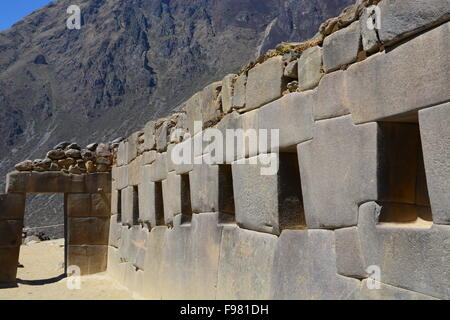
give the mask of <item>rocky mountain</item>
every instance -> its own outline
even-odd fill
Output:
[[[323,21],[338,14],[355,0],[81,0],[77,1],[82,11],[82,26],[80,30],[70,30],[66,27],[67,9],[74,2],[70,0],[58,0],[24,18],[10,29],[0,33],[0,164],[0,176],[4,177],[19,161],[44,157],[42,153],[61,141],[74,141],[85,145],[94,141],[110,141],[119,136],[127,136],[153,118],[166,115],[191,95],[212,81],[219,80],[228,73],[237,72],[243,65],[282,41],[295,41],[306,40],[314,35]],[[62,222],[62,199],[58,196],[30,198],[27,224],[33,226],[56,224]],[[0,178],[0,188],[4,188],[4,178]]]

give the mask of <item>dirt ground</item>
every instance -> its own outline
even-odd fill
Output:
[[[81,278],[81,289],[69,290],[67,280],[63,277],[64,269],[64,239],[31,244],[22,246],[20,256],[20,262],[25,268],[18,268],[18,287],[12,288],[0,288],[0,300],[130,300],[138,297],[133,297],[132,293],[105,274],[94,275]]]

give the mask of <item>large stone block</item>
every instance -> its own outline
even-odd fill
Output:
[[[16,193],[18,194],[12,193],[7,194],[0,194],[0,219],[19,219],[19,220],[24,218],[24,214],[26,198],[25,194]]]
[[[264,129],[268,130],[269,143],[268,144],[268,150],[259,150],[260,153],[282,150],[296,149],[297,144],[309,140],[313,138],[313,130],[314,122],[312,113],[313,107],[312,92],[305,93],[292,93],[263,107],[259,110],[258,123],[258,129]],[[271,130],[279,130],[279,141],[278,145],[272,138]]]
[[[194,166],[194,170],[189,173],[190,183],[192,210],[195,213],[199,213],[218,212],[219,193],[218,176],[219,169],[217,165],[199,164]]]
[[[161,181],[167,178],[167,154],[166,152],[164,153],[158,153],[155,161],[151,166],[150,175],[150,179],[152,182],[156,182]]]
[[[360,22],[356,21],[349,26],[336,32],[325,38],[323,45],[323,59],[324,69],[327,74],[353,62],[357,60],[361,42]]]
[[[117,153],[117,166],[123,166],[127,164],[127,155],[126,150],[127,142],[125,141],[121,141],[123,142],[120,142]]]
[[[358,219],[358,204],[371,199],[377,199],[377,161],[378,125],[374,123],[357,126],[353,124],[351,115],[337,118],[316,122],[315,135],[313,140],[303,143],[298,146],[299,163],[301,175],[306,222],[309,228],[339,228],[356,226]]]
[[[169,137],[170,129],[170,124],[171,124],[169,120],[165,120],[156,130],[156,150],[159,152],[164,152],[167,150],[167,146],[170,141],[170,135]]]
[[[339,300],[355,299],[359,289],[359,280],[347,278],[337,275],[336,261],[335,242],[334,232],[325,230],[284,230],[277,243],[274,259],[274,264],[271,276],[271,299],[280,300],[292,299],[297,300],[326,300],[330,299]]]
[[[404,228],[400,226],[379,225],[379,219],[383,209],[374,202],[364,203],[360,208],[358,228],[362,251],[366,265],[365,269],[369,266],[379,266],[381,274],[381,282],[393,286],[442,299],[449,299],[448,280],[450,276],[450,270],[447,265],[450,260],[449,244],[450,240],[450,227],[434,225],[430,228]]]
[[[138,187],[139,189],[139,222],[144,223],[152,227],[156,226],[155,203],[155,183],[150,180],[150,172],[151,168],[148,166],[142,168],[142,175],[143,179]]]
[[[121,258],[123,262],[128,262],[133,264],[136,262],[139,246],[140,245],[136,245],[139,241],[142,229],[141,226],[134,226],[130,228],[123,225],[122,230],[122,235],[120,244],[119,249],[120,258]]]
[[[129,186],[130,184],[129,182],[128,167],[126,164],[125,166],[119,167],[113,167],[113,172],[115,172],[115,176],[117,177],[116,183],[117,181],[117,189],[120,190],[121,190]]]
[[[345,71],[337,71],[324,76],[319,85],[316,92],[313,96],[313,106],[314,120],[322,120],[341,116],[349,114],[348,103],[344,98],[345,80]]]
[[[138,222],[139,203],[136,196],[136,187],[128,187],[122,190],[122,202],[121,221],[124,225],[128,225],[130,226]]]
[[[423,110],[419,112],[420,127],[425,165],[426,177],[433,215],[433,219],[436,224],[450,224],[450,103]]]
[[[137,158],[128,164],[128,168],[127,172],[128,176],[128,182],[130,186],[138,186],[141,180],[141,174],[142,156],[138,156]]]
[[[176,174],[175,172],[170,172],[167,177],[167,179],[162,182],[163,193],[164,205],[164,212],[165,224],[168,225],[173,224],[173,220],[174,216],[182,213],[182,208],[181,197],[182,191],[181,180],[181,176]]]
[[[232,101],[233,107],[235,109],[241,109],[245,107],[246,103],[246,92],[247,76],[245,73],[238,76],[234,85],[234,89]]]
[[[110,206],[111,202],[111,198],[110,194],[104,193],[86,194],[88,193],[82,193],[78,194],[67,194],[67,212],[69,217],[109,217],[111,214],[111,210]]]
[[[220,251],[221,233],[222,228],[217,226],[218,216],[215,212],[193,216],[191,225],[176,225],[173,230],[168,231],[166,239],[166,248],[163,259],[164,263],[164,276],[163,299],[168,299],[183,300],[187,299],[196,300],[212,300],[216,298],[217,279]]]
[[[61,172],[19,172],[15,171],[8,174],[7,177],[7,193],[80,193],[87,192],[87,189],[93,185],[88,186],[86,182],[87,175],[67,175]]]
[[[392,0],[383,1],[377,5],[380,8],[381,22],[380,28],[378,32],[380,38],[383,43],[388,44],[399,40],[428,28],[430,28],[437,24],[450,19],[450,4],[448,0],[434,0],[431,6],[428,0],[412,0],[408,1]]]
[[[222,82],[222,108],[224,113],[228,113],[232,111],[233,105],[233,101],[234,83],[237,77],[238,76],[234,74],[230,74],[226,76],[225,77]]]
[[[125,266],[124,268],[125,263],[122,263],[118,249],[110,246],[108,247],[107,268],[107,272],[108,276],[122,284],[124,283],[125,273]]]
[[[95,174],[90,174],[83,176],[85,179],[85,186],[84,191],[71,190],[77,188],[73,188],[74,181],[77,181],[78,180],[77,176],[71,176],[72,186],[64,193],[75,193],[79,192],[84,193],[99,193],[103,192],[108,193],[111,189],[112,177],[111,173],[97,173]]]
[[[149,231],[147,228],[143,228],[141,227],[134,233],[135,237],[132,238],[132,243],[136,248],[136,254],[135,258],[132,262],[135,267],[141,270],[145,270],[145,262],[147,251],[147,246],[149,235]]]
[[[109,236],[110,218],[98,218],[94,217],[88,218],[72,218],[74,217],[68,219],[68,241],[69,245],[108,245]]]
[[[295,229],[305,227],[305,223],[298,160],[296,154],[287,153],[279,154],[262,155],[242,161],[238,161],[232,164],[235,210],[236,208],[236,223],[243,228],[257,231],[275,234],[280,234],[281,230],[286,228]],[[270,174],[263,174],[269,160],[272,162],[273,170]]]
[[[255,67],[249,71],[246,88],[246,107],[240,110],[245,111],[249,111],[271,102],[281,97],[283,92],[286,88],[287,84],[287,80],[284,76],[284,63],[281,56],[277,56],[269,59],[263,63]]]
[[[149,121],[146,125],[144,129],[144,134],[145,138],[144,143],[144,151],[148,151],[153,150],[156,148],[156,125],[155,121]]]
[[[138,153],[138,141],[140,133],[141,132],[135,132],[127,139],[125,143],[126,159],[126,163],[128,164],[130,163],[137,157]]]
[[[315,46],[317,47],[310,48],[304,51],[301,56],[298,63],[298,78],[299,88],[303,91],[309,90],[315,88],[318,84],[323,75],[322,72],[322,48]]]
[[[15,247],[0,247],[0,284],[16,283],[17,269],[19,259],[20,247],[19,246]]]
[[[156,160],[157,155],[157,151],[153,150],[146,152],[142,155],[142,165],[149,165],[155,162]]]
[[[167,287],[165,283],[168,276],[167,271],[168,266],[163,259],[164,255],[167,251],[167,234],[170,230],[166,227],[154,227],[150,233],[147,244],[147,253],[144,268],[144,278],[143,280],[145,284],[143,294],[145,298],[155,300],[162,300],[164,291]]]
[[[192,137],[198,133],[202,130],[203,122],[202,111],[201,106],[202,92],[198,92],[186,102],[187,121],[189,132]],[[195,126],[195,122],[199,122],[202,126]]]
[[[368,58],[364,61],[350,66],[346,73],[346,83],[345,98],[348,103],[355,123],[362,123],[384,119],[430,106],[444,103],[450,100],[450,94],[448,78],[450,71],[450,61],[449,57],[450,47],[450,23],[446,23],[417,37],[386,53],[380,53]]]
[[[365,264],[363,258],[360,239],[359,238],[357,227],[347,228],[339,229],[335,231],[336,241],[336,262],[338,274],[349,277],[362,279],[368,277],[366,270],[364,268]]]
[[[0,220],[0,247],[19,247],[22,243],[22,238],[23,220]]]
[[[217,289],[217,300],[266,300],[271,298],[271,278],[273,262],[277,240],[276,236],[249,231],[234,227],[227,226],[223,228],[220,254]]]
[[[107,262],[108,246],[104,245],[100,246],[92,245],[75,246],[69,245],[67,251],[68,249],[68,257],[67,266],[78,266],[81,270],[81,275],[90,275],[106,271],[107,267]]]
[[[222,112],[221,108],[221,104],[219,100],[219,95],[221,91],[222,86],[222,82],[221,81],[215,82],[209,85],[203,89],[202,94],[201,104],[203,127],[210,127],[212,123],[215,123],[220,117]]]
[[[121,239],[122,237],[122,230],[123,230],[121,222],[118,219],[118,215],[114,215],[110,218],[109,239],[109,246],[116,248],[119,248]]]
[[[278,207],[277,198],[278,189],[277,186],[277,175],[261,175],[261,164],[250,164],[250,160],[232,164],[233,180],[233,186],[235,198],[236,222],[244,228],[256,231],[271,233],[277,233],[277,225],[274,224],[277,220]],[[253,161],[258,161],[260,158],[250,159]]]

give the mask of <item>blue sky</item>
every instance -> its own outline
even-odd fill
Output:
[[[10,28],[13,24],[17,22],[35,10],[42,7],[47,4],[51,2],[51,0],[0,0],[0,31]]]

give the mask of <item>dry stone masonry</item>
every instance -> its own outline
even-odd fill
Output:
[[[86,152],[65,145],[48,153],[49,160],[22,163],[8,177],[7,194],[0,197],[0,281],[13,281],[19,249],[25,194],[32,192],[62,192],[66,194],[68,217],[68,264],[81,265],[86,273],[101,272],[106,268],[109,274],[135,292],[149,299],[449,299],[450,261],[450,0],[359,0],[338,17],[325,21],[315,38],[303,43],[284,43],[243,68],[238,74],[229,74],[221,81],[211,84],[188,100],[180,111],[164,119],[152,120],[145,127],[113,147],[97,146],[95,160],[85,158]],[[214,129],[224,135],[227,130],[279,130],[279,145],[254,148],[247,136],[225,143],[226,155],[220,162],[202,139]],[[272,159],[278,169],[271,175],[262,175],[264,159]],[[174,156],[180,147],[188,151],[188,163],[176,163]],[[106,172],[103,150],[111,150],[112,178]],[[374,29],[368,27],[378,19],[370,9],[381,15],[381,25]],[[97,171],[89,172],[87,161],[92,161]],[[217,159],[211,163],[204,159]]]

